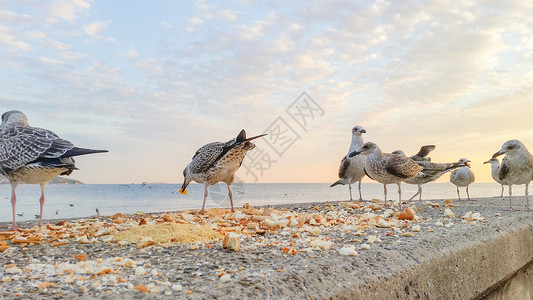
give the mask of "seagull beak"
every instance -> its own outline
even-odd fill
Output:
[[[184,182],[182,186],[179,190],[178,192],[184,195],[187,195],[187,191],[186,187],[187,187],[189,183],[188,184],[186,179],[184,179]]]
[[[490,163],[490,160],[486,161],[482,164],[484,164]]]
[[[262,134],[260,135],[249,138],[248,138],[244,141],[249,141],[262,137],[268,135],[266,134]]]
[[[351,153],[350,152],[349,157],[352,157],[360,154],[362,152],[355,151]]]
[[[367,130],[363,129],[359,132],[364,133],[366,133],[366,131]]]
[[[495,153],[494,153],[492,157],[493,158],[495,158],[505,153],[502,153],[504,152],[499,151]]]

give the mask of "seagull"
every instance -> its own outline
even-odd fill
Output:
[[[466,187],[466,191],[468,200],[470,200],[469,195],[469,185],[475,181],[475,177],[473,172],[472,172],[468,163],[472,161],[465,158],[462,158],[458,161],[464,164],[460,167],[452,172],[450,176],[450,180],[457,188],[458,199],[461,200],[459,191],[459,187]]]
[[[339,184],[349,184],[350,200],[353,200],[352,195],[352,191],[351,184],[358,181],[359,196],[359,200],[362,201],[361,187],[361,183],[362,179],[365,175],[364,170],[364,165],[365,159],[363,156],[359,156],[349,157],[349,154],[355,151],[361,147],[364,143],[362,136],[363,133],[366,133],[366,130],[360,126],[355,126],[352,130],[352,139],[348,154],[342,159],[340,165],[338,174],[340,179],[331,185],[330,187],[333,187]]]
[[[401,208],[401,182],[409,178],[416,176],[423,168],[410,158],[403,155],[384,153],[381,150],[375,143],[367,142],[357,150],[349,154],[349,157],[360,155],[365,155],[366,157],[364,170],[368,177],[383,184],[384,188],[385,206],[387,203],[387,192],[386,185],[394,183],[398,185],[399,203]]]
[[[75,147],[71,142],[60,138],[54,133],[46,129],[31,127],[25,114],[20,111],[14,110],[6,112],[2,115],[2,122],[0,126],[0,175],[6,176],[11,185],[12,191],[11,199],[13,215],[13,223],[11,230],[20,230],[16,223],[15,210],[17,201],[15,192],[19,183],[40,184],[41,188],[39,226],[43,225],[42,218],[45,199],[44,194],[44,188],[51,179],[59,175],[70,175],[76,168],[73,156],[104,152],[108,150],[94,150]]]
[[[418,189],[417,193],[412,196],[409,200],[410,201],[419,195],[419,201],[422,202],[422,185],[427,183],[432,182],[440,178],[444,174],[457,168],[464,165],[464,163],[460,161],[452,163],[434,163],[427,160],[414,161],[423,168],[415,177],[409,178],[404,181],[405,183],[418,185]],[[404,152],[400,150],[398,150],[393,152],[393,154],[396,152]]]
[[[19,216],[22,217],[24,216],[24,212],[19,213],[15,214]]]
[[[492,158],[495,158],[503,154],[506,154],[499,169],[499,179],[505,181],[509,187],[509,199],[510,209],[512,210],[511,200],[512,202],[512,185],[518,185],[525,184],[526,209],[530,211],[528,193],[528,187],[529,183],[533,178],[533,156],[527,149],[523,143],[518,140],[509,140],[503,144],[500,150],[494,154]]]
[[[504,185],[508,185],[507,184],[504,180],[500,180],[499,175],[500,163],[498,159],[496,158],[492,158],[487,161],[484,162],[484,164],[490,163],[491,165],[491,173],[492,177],[497,183],[501,184],[501,193],[500,197],[503,197],[504,189]]]
[[[250,138],[246,138],[246,133],[244,129],[240,131],[237,137],[225,142],[213,142],[205,145],[198,149],[194,155],[191,162],[187,165],[183,171],[184,181],[179,192],[185,195],[188,194],[186,188],[193,180],[199,183],[203,183],[205,188],[204,197],[202,208],[198,213],[203,214],[205,210],[205,204],[208,194],[208,187],[219,182],[225,182],[228,188],[228,193],[230,200],[232,213],[234,211],[231,187],[234,180],[234,175],[241,165],[244,158],[247,152],[255,148],[255,144],[251,143],[250,141],[266,135],[266,134],[255,136]]]
[[[426,156],[431,152],[431,151],[435,149],[436,145],[426,145],[421,147],[418,153],[410,157],[412,159],[416,161],[431,161],[431,158]],[[401,150],[396,150],[391,153],[392,154],[397,154],[401,155],[406,156],[405,152]]]

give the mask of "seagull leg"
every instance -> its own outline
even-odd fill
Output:
[[[509,185],[509,204],[511,212],[513,210],[512,205],[512,187],[513,186]]]
[[[228,194],[230,199],[231,209],[232,212],[235,212],[233,202],[232,192],[230,186],[232,185],[227,185],[228,189]]]
[[[421,204],[422,200],[422,189],[421,185],[418,185],[419,191],[419,201]]]
[[[418,189],[417,193],[416,193],[408,200],[409,202],[413,200],[415,197],[421,193],[421,189],[420,185],[418,185]],[[421,194],[420,196],[420,202],[421,200]]]
[[[528,210],[530,210],[529,202],[528,191],[528,187],[529,183],[526,183],[525,193],[526,199],[526,210],[530,211]]]
[[[504,190],[504,186],[502,184],[501,187],[501,196],[499,197],[503,197]]]
[[[206,184],[207,185],[203,185],[205,186],[204,197],[202,208],[198,213],[200,214],[204,214],[205,210],[205,206],[207,195],[208,197],[208,185]]]
[[[362,201],[363,201],[362,197],[361,188],[361,184],[362,180],[360,180],[358,184],[359,196],[360,196],[359,200]]]
[[[388,207],[387,202],[387,191],[386,184],[384,184],[384,207]]]
[[[20,230],[16,222],[16,212],[15,214],[16,208],[16,201],[17,203],[16,195],[15,191],[18,184],[16,183],[11,183],[12,191],[11,199],[13,218],[13,224],[10,230],[11,231],[15,231]]]
[[[457,190],[458,198],[459,202],[461,200],[459,191],[459,187],[457,185]]]
[[[400,211],[402,207],[401,192],[401,183],[396,184],[398,185],[398,189],[399,201],[399,205]]]
[[[42,222],[43,216],[43,210],[45,201],[44,190],[47,182],[43,182],[42,184],[41,182],[41,189],[40,206],[40,217],[39,226],[43,226],[43,220]]]
[[[352,190],[351,183],[348,183],[349,187],[350,199],[350,201],[353,201],[352,194]]]
[[[468,201],[470,201],[469,194],[469,185],[467,185],[466,189],[467,197]]]

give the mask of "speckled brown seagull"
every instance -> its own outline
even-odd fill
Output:
[[[365,166],[365,172],[370,178],[383,184],[384,188],[385,206],[387,202],[387,193],[386,184],[398,184],[399,204],[401,207],[401,182],[409,178],[416,176],[423,168],[410,158],[403,155],[386,153],[383,153],[379,147],[374,143],[368,142],[361,146],[357,151],[353,152],[348,156],[352,157],[358,155],[366,155]]]
[[[533,178],[533,155],[528,150],[523,143],[518,140],[509,140],[503,144],[500,150],[494,154],[492,158],[505,154],[506,154],[499,169],[499,179],[505,181],[509,187],[509,201],[510,207],[512,210],[512,185],[518,185],[525,184],[526,209],[530,211],[528,192],[528,187],[529,183]]]
[[[415,184],[419,187],[417,193],[412,196],[409,200],[410,201],[419,195],[419,201],[422,201],[422,185],[427,183],[432,182],[440,178],[444,174],[464,165],[464,163],[460,161],[452,163],[435,163],[428,161],[415,161],[423,168],[416,176],[407,179],[403,182],[410,184]]]
[[[69,175],[76,169],[73,157],[86,154],[108,152],[107,150],[94,150],[75,147],[71,142],[60,138],[53,132],[49,130],[30,126],[27,118],[21,111],[13,110],[2,114],[2,122],[0,126],[0,174],[6,177],[10,182],[12,189],[11,199],[13,215],[13,224],[11,230],[20,230],[16,222],[15,213],[17,200],[15,191],[19,183],[40,184],[41,188],[39,226],[43,226],[43,208],[45,201],[44,190],[46,185],[50,180],[59,175]]]
[[[255,136],[250,138],[246,138],[246,131],[243,129],[236,138],[232,139],[225,143],[219,142],[213,142],[205,145],[198,149],[194,155],[191,162],[187,165],[183,171],[184,181],[179,192],[185,195],[187,194],[186,188],[193,180],[199,183],[203,183],[205,188],[204,197],[202,208],[198,213],[204,213],[206,200],[208,193],[208,187],[219,182],[225,182],[228,188],[228,193],[231,205],[231,210],[234,211],[233,200],[231,186],[234,180],[234,175],[241,165],[246,153],[254,148],[255,144],[251,143],[250,141],[266,135],[266,134]]]
[[[339,184],[348,184],[349,186],[350,200],[353,200],[352,196],[352,192],[351,183],[359,182],[358,186],[359,194],[359,200],[362,201],[361,184],[362,179],[365,175],[364,169],[365,159],[363,156],[359,156],[349,157],[350,153],[359,149],[364,143],[362,135],[366,130],[360,126],[356,126],[352,128],[352,139],[350,147],[348,153],[341,161],[338,173],[339,179],[329,187],[333,187]]]

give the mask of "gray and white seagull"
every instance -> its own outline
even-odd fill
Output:
[[[505,181],[509,187],[509,199],[510,209],[512,209],[511,200],[512,202],[512,185],[518,185],[525,184],[526,210],[530,209],[529,203],[528,188],[529,183],[533,178],[533,155],[528,150],[523,143],[518,140],[509,140],[503,144],[500,150],[494,154],[492,158],[505,154],[507,154],[502,161],[499,171],[499,179]]]
[[[501,193],[500,197],[503,197],[504,189],[504,185],[507,185],[507,182],[505,180],[501,180],[499,177],[500,163],[498,159],[499,158],[492,158],[482,164],[486,164],[489,163],[491,164],[491,175],[494,180],[501,185]]]
[[[16,222],[15,213],[17,200],[15,191],[19,183],[40,184],[41,188],[39,226],[43,226],[43,208],[45,201],[44,190],[46,185],[50,180],[59,175],[69,175],[76,170],[74,156],[96,153],[109,152],[105,150],[95,150],[75,147],[70,141],[60,138],[53,132],[49,130],[30,126],[27,117],[21,111],[13,110],[2,114],[2,122],[0,126],[0,175],[4,176],[9,180],[12,190],[11,200],[13,215],[13,224],[11,230],[20,230]]]
[[[472,162],[466,158],[462,158],[458,161],[464,164],[459,167],[459,168],[453,171],[450,175],[450,182],[456,185],[457,195],[458,193],[458,199],[461,200],[460,196],[459,187],[466,187],[467,200],[470,200],[469,193],[469,185],[475,181],[475,176],[471,169],[470,165],[467,163]]]
[[[225,142],[213,142],[205,145],[198,149],[194,155],[191,162],[187,165],[183,171],[184,181],[179,192],[185,195],[188,194],[186,188],[193,180],[199,183],[203,183],[205,188],[204,197],[202,208],[199,213],[203,214],[205,210],[205,205],[208,194],[208,187],[219,182],[225,182],[228,188],[228,194],[230,198],[231,210],[234,211],[231,187],[234,180],[234,175],[241,165],[247,152],[255,148],[255,145],[249,141],[265,136],[266,134],[255,136],[250,138],[246,138],[246,133],[244,129],[240,131],[237,137]]]
[[[339,184],[348,184],[349,186],[350,200],[353,200],[352,195],[352,191],[351,184],[358,182],[359,200],[362,201],[361,184],[362,179],[365,175],[364,167],[365,163],[365,158],[362,156],[357,156],[349,157],[349,154],[359,149],[364,143],[362,136],[363,133],[366,133],[366,130],[360,126],[356,126],[352,128],[352,138],[350,147],[347,155],[342,158],[338,173],[339,179],[329,187],[333,187]]]

